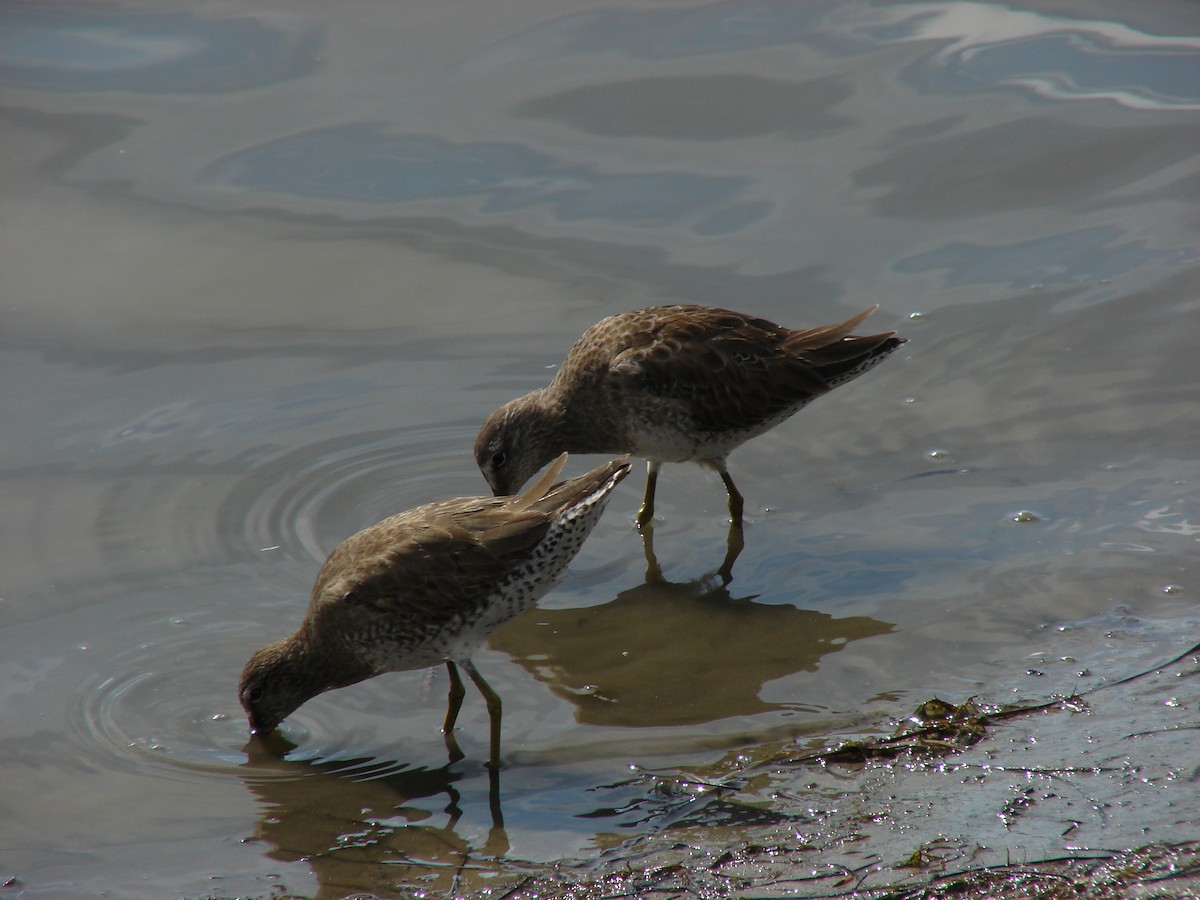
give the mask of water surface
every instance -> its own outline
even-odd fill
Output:
[[[1127,695],[1097,693],[1091,717],[1048,716],[991,748],[1042,766],[1123,764],[1077,788],[1086,801],[1011,805],[1019,774],[963,799],[962,780],[906,770],[867,778],[781,770],[733,801],[664,793],[661,773],[719,776],[792,747],[887,730],[929,696],[1032,702],[1118,680],[1174,658],[1196,642],[1198,273],[1195,203],[1200,183],[1200,27],[1186,4],[777,3],[571,4],[536,2],[445,7],[297,4],[10,4],[0,15],[4,414],[0,682],[1,870],[16,896],[215,896],[487,889],[564,858],[587,860],[662,833],[721,846],[790,833],[887,809],[924,810],[865,837],[862,865],[892,863],[939,834],[981,844],[999,860],[1193,837],[1195,749],[1176,737],[1195,727],[1194,659]],[[389,514],[441,497],[485,492],[469,452],[478,425],[501,402],[545,383],[576,335],[605,314],[670,301],[725,304],[799,327],[832,322],[879,303],[871,322],[910,339],[887,363],[734,454],[730,468],[747,501],[746,546],[725,584],[726,513],[720,481],[695,467],[668,466],[660,480],[652,562],[632,522],[642,479],[627,478],[561,587],[496,635],[476,662],[506,702],[500,790],[487,777],[487,711],[472,692],[458,722],[466,759],[449,765],[441,736],[445,672],[396,673],[312,700],[285,723],[282,750],[250,742],[234,689],[248,653],[296,626],[319,562],[345,536]]]

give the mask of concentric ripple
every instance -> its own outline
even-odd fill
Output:
[[[356,779],[371,779],[406,768],[408,764],[377,757],[379,736],[373,728],[337,714],[310,716],[303,707],[288,718],[280,735],[252,743],[235,692],[237,670],[230,671],[228,646],[238,643],[239,626],[194,627],[182,622],[171,636],[138,644],[104,662],[101,669],[82,684],[69,718],[86,755],[106,770],[153,771],[166,778],[194,780],[198,776],[225,778],[237,771],[243,778],[252,769],[254,780],[303,778],[314,774],[313,762],[321,761],[320,770]]]
[[[279,754],[255,752],[236,695],[237,673],[251,650],[296,625],[307,601],[296,585],[311,582],[318,564],[340,540],[384,517],[433,500],[488,491],[469,454],[474,425],[453,423],[437,427],[353,433],[277,452],[260,445],[220,464],[220,479],[202,471],[194,478],[156,479],[158,506],[152,489],[115,491],[106,497],[102,518],[116,540],[137,530],[151,536],[152,571],[127,570],[118,595],[97,600],[92,638],[71,663],[79,686],[68,715],[86,756],[96,756],[104,768],[154,767],[167,777],[228,776],[235,767],[244,775],[248,764],[258,777],[305,777],[316,759],[352,778],[372,778],[399,765],[375,756],[396,733],[376,732],[371,715],[325,707],[312,716],[302,707],[286,721]],[[270,592],[265,604],[278,603],[277,633],[263,634],[264,609],[262,592]],[[291,560],[284,568],[263,564],[263,560]]]
[[[231,537],[241,532],[250,551],[281,547],[319,561],[341,540],[383,518],[421,504],[454,496],[486,494],[487,486],[476,469],[470,451],[475,426],[466,422],[401,431],[391,429],[341,436],[311,444],[274,457],[259,459],[227,496],[217,512],[217,529]]]
[[[236,713],[236,699],[230,694],[227,702],[216,702],[218,686],[230,681],[219,654],[213,652],[214,643],[221,643],[234,628],[228,627],[199,632],[197,628],[183,627],[177,633],[161,639],[142,642],[115,656],[106,658],[90,680],[83,682],[70,719],[88,753],[100,757],[104,768],[136,768],[143,772],[147,764],[167,773],[193,779],[197,774],[223,776],[245,762],[246,725]]]

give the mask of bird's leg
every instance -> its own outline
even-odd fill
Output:
[[[728,494],[728,505],[732,522],[740,527],[743,517],[744,499],[734,484],[722,460],[716,467],[722,481],[726,487]]]
[[[443,727],[443,732],[448,734],[452,731],[465,696],[465,689],[455,663],[447,660],[446,665],[450,681],[447,713]]]
[[[492,857],[498,859],[506,855],[510,847],[504,827],[504,821],[500,796],[500,776],[499,769],[494,766],[488,766],[489,782],[489,807],[492,818],[492,827],[489,831],[484,848]]]
[[[732,579],[732,570],[734,563],[744,548],[743,514],[744,508],[744,498],[735,486],[723,460],[717,462],[717,470],[728,492],[728,503],[730,514],[730,526],[727,537],[727,553],[718,573],[726,586]]]
[[[647,480],[643,500],[636,519],[639,528],[644,526],[652,520],[654,513],[654,499],[658,474],[662,462],[654,460],[648,460],[647,467]]]
[[[645,580],[649,584],[661,584],[665,582],[664,576],[653,547],[653,539],[654,529],[652,521],[638,528],[643,541],[644,554],[647,566]]]
[[[444,740],[452,763],[465,757],[459,746],[452,732],[465,695],[465,689],[455,663],[447,660],[446,664],[450,682],[447,712],[443,727]]]
[[[501,715],[502,707],[501,698],[487,683],[470,660],[462,662],[468,674],[483,696],[489,713],[490,723],[490,767],[494,770],[498,770],[500,762]]]
[[[721,579],[723,585],[728,585],[732,580],[732,572],[733,566],[744,547],[744,536],[742,519],[731,521],[727,537],[727,551],[723,562],[717,573]]]

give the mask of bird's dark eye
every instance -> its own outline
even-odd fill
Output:
[[[491,458],[491,465],[495,468],[501,468],[505,463],[507,458],[504,451],[496,451]]]
[[[261,701],[264,692],[262,686],[253,686],[248,692],[247,697],[250,703],[255,703]]]

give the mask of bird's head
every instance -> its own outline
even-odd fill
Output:
[[[515,494],[541,467],[556,457],[563,448],[554,446],[554,434],[551,421],[537,405],[536,392],[512,401],[495,411],[485,422],[477,436],[474,448],[476,462],[496,497]]]
[[[302,650],[294,636],[262,648],[253,654],[244,667],[239,684],[238,693],[241,704],[247,715],[251,733],[257,735],[266,735],[277,727],[281,721],[309,699],[325,689],[314,676]]]

